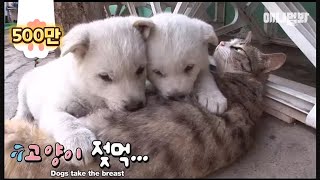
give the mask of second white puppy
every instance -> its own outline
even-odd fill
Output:
[[[212,26],[198,19],[193,19],[181,14],[162,13],[153,16],[151,19],[155,23],[155,27],[151,30],[150,35],[147,41],[148,51],[148,79],[155,88],[158,89],[163,96],[169,99],[177,100],[182,99],[193,92],[198,98],[200,104],[205,107],[211,112],[220,114],[226,110],[227,106],[227,100],[220,91],[217,86],[214,79],[210,73],[209,69],[208,48],[208,43],[218,44],[218,39],[214,31]]]
[[[70,161],[77,166],[91,161],[92,141],[96,139],[95,134],[78,121],[78,118],[85,115],[98,108],[105,107],[115,111],[122,110],[134,111],[144,106],[145,102],[145,87],[146,73],[145,69],[147,61],[145,40],[148,36],[153,24],[149,19],[134,17],[115,17],[102,20],[94,21],[90,23],[80,24],[71,29],[63,39],[60,58],[40,67],[38,67],[25,74],[19,84],[17,113],[14,119],[34,119],[38,121],[39,127],[43,129],[53,136],[56,141],[63,145],[65,149],[69,149],[75,152],[76,148],[81,147],[83,154],[83,161],[79,161],[74,158]]]

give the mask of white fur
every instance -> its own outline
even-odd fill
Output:
[[[62,57],[47,64],[36,68],[24,75],[19,85],[18,98],[19,102],[15,119],[34,119],[38,120],[39,127],[52,134],[56,141],[61,143],[65,148],[74,151],[79,147],[82,148],[85,164],[91,161],[92,142],[96,137],[89,129],[85,128],[83,124],[79,122],[77,118],[85,115],[93,110],[107,106],[111,111],[124,110],[125,105],[133,101],[140,101],[145,103],[145,90],[146,70],[139,76],[135,73],[139,67],[145,67],[147,62],[146,53],[146,45],[144,39],[149,35],[144,31],[148,31],[153,25],[151,21],[144,18],[132,17],[116,17],[107,19],[95,21],[87,24],[81,24],[74,27],[63,39],[61,51]],[[108,73],[113,80],[112,82],[106,82],[98,75],[102,73]],[[84,162],[72,158],[72,163],[76,165],[80,165]]]
[[[218,40],[212,26],[198,19],[192,19],[184,15],[167,13],[163,13],[155,15],[151,19],[155,24],[155,28],[151,29],[150,36],[147,41],[148,49],[148,79],[160,92],[165,97],[176,95],[188,95],[194,92],[198,99],[200,104],[207,108],[211,112],[220,114],[226,110],[227,106],[227,101],[216,85],[215,81],[209,71],[208,48],[208,43],[218,44]],[[188,64],[194,64],[194,67],[188,74],[183,71]],[[154,70],[159,70],[164,76],[160,76],[155,73]]]

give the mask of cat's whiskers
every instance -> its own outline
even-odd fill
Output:
[[[223,70],[223,73],[226,72],[227,68],[229,64],[229,62],[228,53],[226,51],[222,51],[223,57],[226,61],[225,62]]]

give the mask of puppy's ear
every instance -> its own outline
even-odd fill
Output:
[[[69,53],[73,53],[77,56],[82,58],[86,53],[88,51],[89,45],[89,33],[88,28],[86,24],[79,24],[74,27],[64,36],[62,40],[61,53],[61,57],[64,56]]]
[[[204,37],[204,39],[206,43],[210,43],[216,46],[217,46],[219,41],[218,42],[218,38],[212,26],[209,24],[202,22],[202,26],[201,26]]]
[[[278,69],[285,63],[286,59],[286,54],[282,53],[273,53],[271,54],[262,54],[261,56],[264,62],[264,68],[263,73],[268,73],[270,72]]]
[[[133,22],[133,26],[138,29],[143,36],[143,37],[145,41],[149,36],[152,28],[154,28],[155,24],[153,23],[151,19],[145,18],[138,18]]]

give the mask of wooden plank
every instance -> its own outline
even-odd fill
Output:
[[[266,94],[267,94],[273,98],[279,100],[283,101],[300,111],[306,112],[306,113],[310,112],[314,105],[314,104],[299,98],[293,96],[284,92],[278,91],[274,89],[270,88],[266,88]]]
[[[270,90],[270,93],[276,95],[280,93],[282,94],[279,97],[283,94],[285,94],[287,95],[282,98],[292,97],[291,98],[299,99],[306,102],[307,103],[312,104],[313,107],[313,104],[315,104],[317,98],[309,95],[295,90],[287,87],[286,86],[282,86],[278,84],[276,84],[272,82],[269,82],[265,85],[267,86],[266,90]],[[312,107],[311,108],[309,109],[310,111]],[[276,93],[273,93],[274,92]]]
[[[286,105],[286,106],[291,108],[295,110],[305,114],[306,114],[306,115],[310,112],[303,109],[300,109],[300,108],[282,99],[276,97],[268,93],[267,94],[266,92],[265,97],[267,97],[284,105]]]
[[[274,109],[276,109],[280,112],[297,120],[303,123],[306,123],[306,120],[307,114],[296,110],[297,109],[291,108],[291,107],[287,105],[270,98],[271,97],[265,97],[264,99],[265,105]]]
[[[294,108],[299,111],[306,113],[306,114],[310,112],[314,105],[314,104],[303,100],[290,95],[282,92],[281,91],[277,91],[273,89],[266,88],[266,96],[267,96],[274,99],[278,101],[284,102],[286,104],[290,105],[290,107]]]
[[[265,112],[277,118],[286,122],[286,123],[290,123],[294,122],[294,119],[293,118],[282,113],[277,110],[276,110],[271,107],[266,106],[264,109]]]
[[[316,128],[316,114],[315,110],[316,104],[316,88],[312,87],[290,80],[271,74],[266,85],[265,103],[266,103],[266,112],[274,116],[287,122],[291,121],[287,116],[297,120],[311,127]],[[272,111],[274,110],[279,111],[279,113]],[[268,108],[274,109],[273,110],[267,109]],[[282,115],[278,113],[284,114]]]
[[[314,128],[316,128],[316,105],[314,105],[314,106],[307,116],[306,119],[306,124]]]
[[[316,88],[309,86],[306,85],[301,83],[290,80],[282,77],[271,74],[270,73],[268,80],[270,82],[295,90],[313,97],[315,98],[316,96]]]

